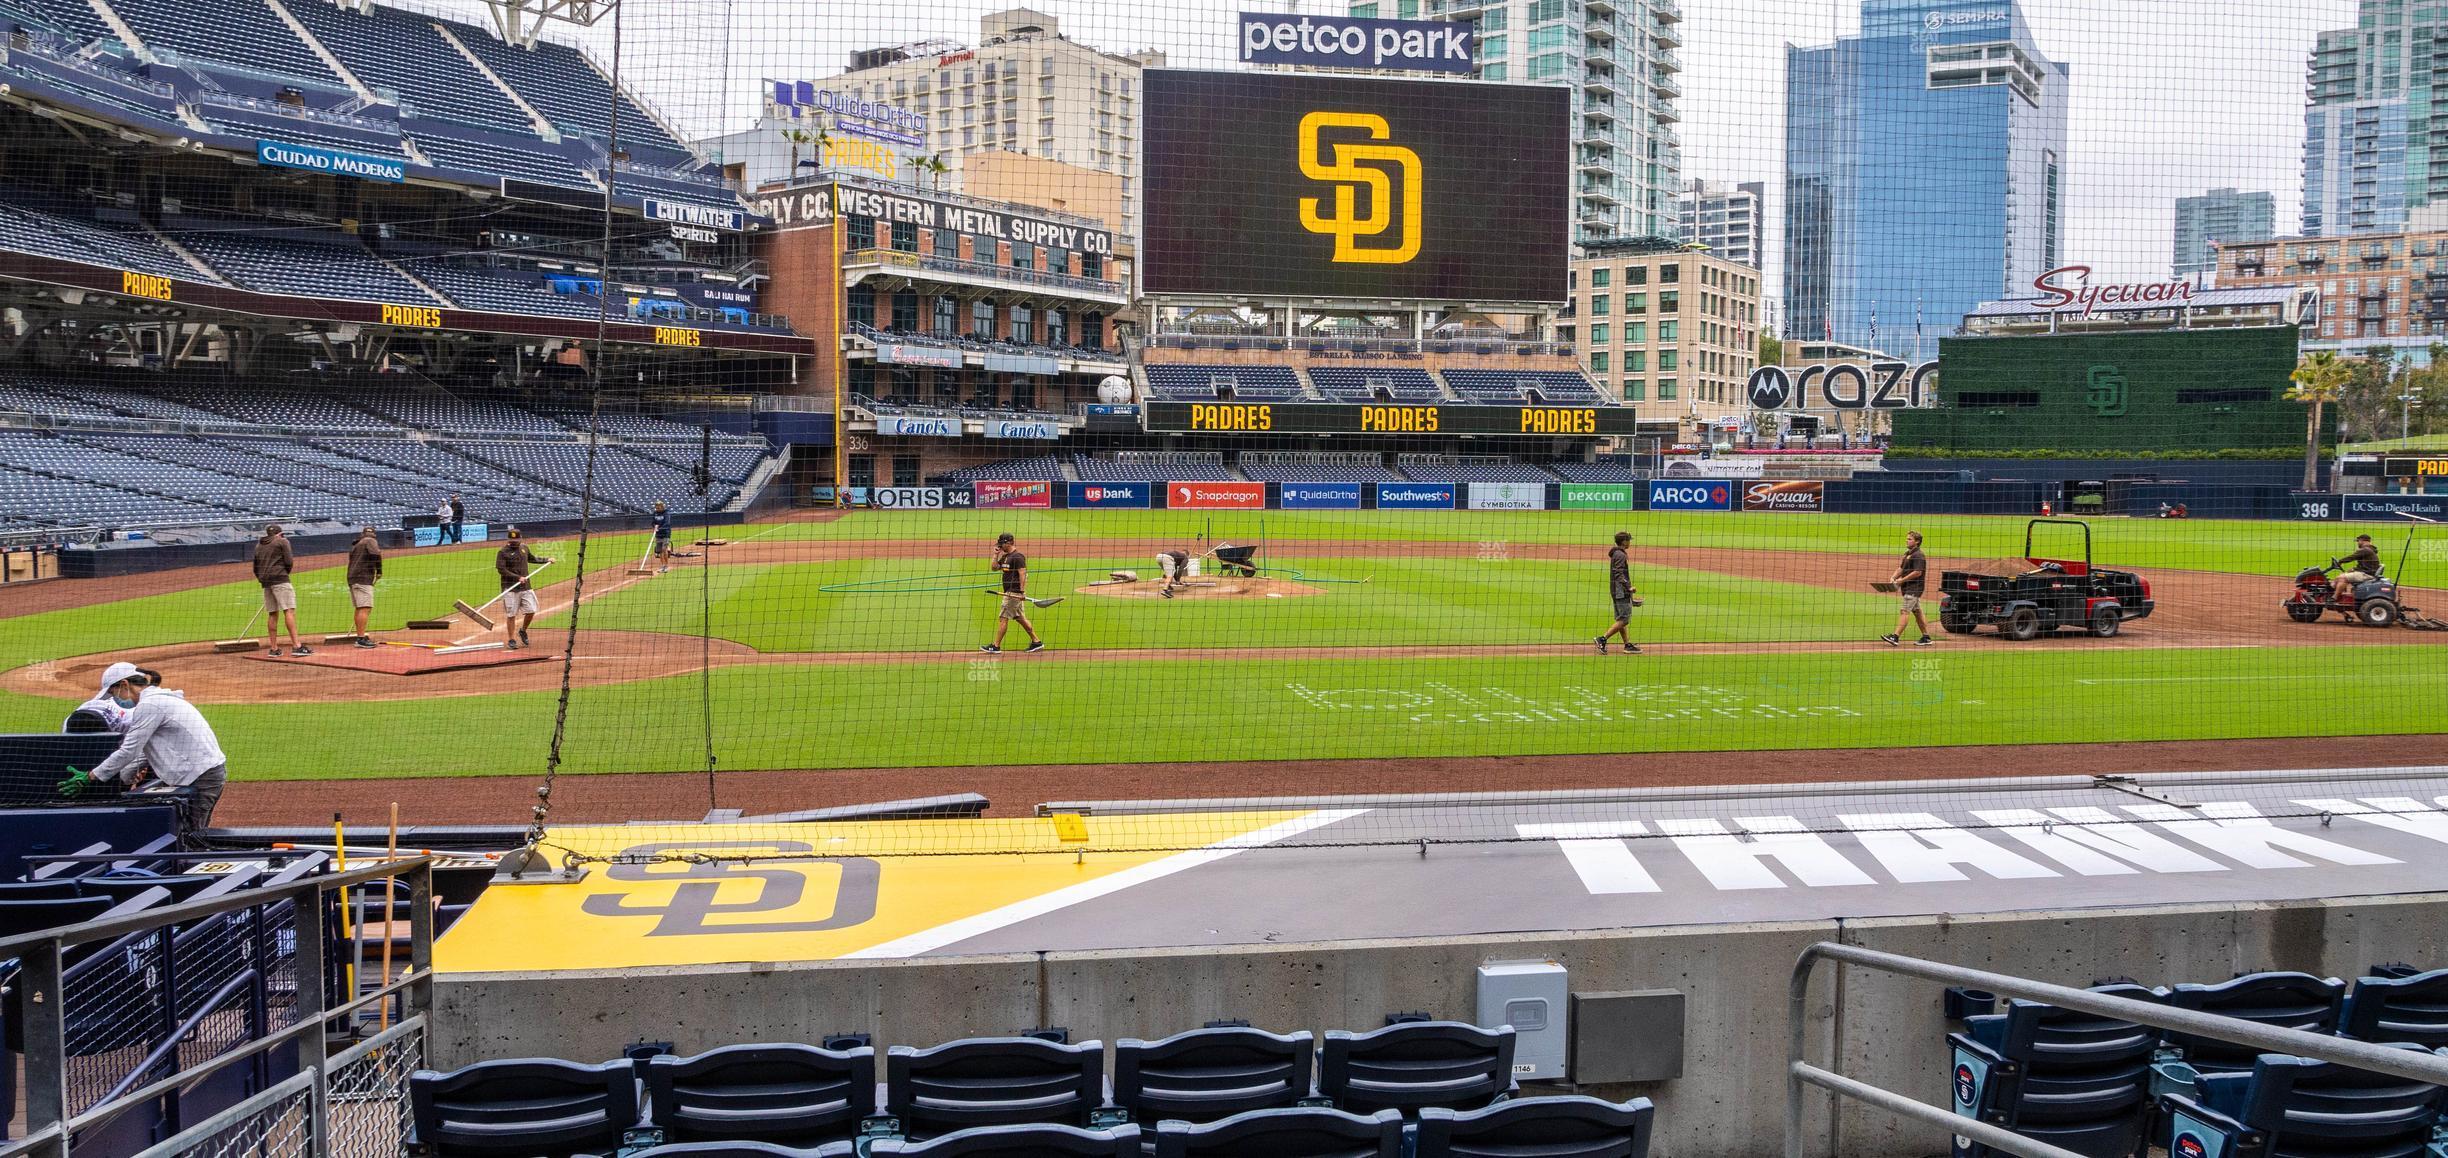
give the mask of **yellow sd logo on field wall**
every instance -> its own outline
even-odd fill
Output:
[[[1417,152],[1399,145],[1320,140],[1324,129],[1358,129],[1377,142],[1391,138],[1388,120],[1371,113],[1318,112],[1305,114],[1299,126],[1299,164],[1304,175],[1315,181],[1334,184],[1332,217],[1319,213],[1321,198],[1300,198],[1299,219],[1304,230],[1334,237],[1334,263],[1401,264],[1411,261],[1420,251],[1424,199],[1421,161]],[[1360,246],[1360,238],[1374,238],[1394,229],[1399,240],[1392,248]],[[1332,164],[1320,163],[1321,144],[1332,149]],[[1357,203],[1364,194],[1367,200],[1365,210]],[[1398,176],[1400,192],[1393,188]]]

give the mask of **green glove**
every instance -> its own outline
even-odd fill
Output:
[[[68,771],[73,775],[58,783],[57,790],[62,797],[73,798],[79,796],[92,781],[91,775],[87,772],[68,765]]]

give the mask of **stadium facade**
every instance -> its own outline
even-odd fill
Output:
[[[1861,33],[1826,46],[1787,48],[1784,280],[1789,335],[1873,346],[1920,320],[1934,333],[1949,332],[1972,306],[2010,292],[2059,263],[2070,73],[2042,52],[2020,7],[2011,0],[1864,0]]]
[[[2318,294],[2317,318],[2306,317],[2302,343],[2308,349],[2327,349],[2356,354],[2385,349],[2418,365],[2429,363],[2428,347],[2448,336],[2448,231],[2363,234],[2343,238],[2297,237],[2222,246],[2215,280],[2221,288],[2301,287]]]
[[[1691,248],[1618,243],[1587,244],[1574,262],[1574,297],[1569,322],[1559,323],[1559,338],[1577,343],[1591,378],[1641,415],[1644,425],[1682,436],[1740,419],[1747,408],[1742,386],[1756,363],[1760,313],[1760,274],[1753,267],[1714,253]]]

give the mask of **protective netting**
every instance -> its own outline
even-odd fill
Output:
[[[2229,828],[2437,814],[2443,746],[2448,602],[2448,465],[2434,352],[2448,318],[2448,237],[2427,152],[2435,6],[2393,0],[2191,8],[1966,1],[1401,0],[1272,13],[1166,3],[914,9],[758,0],[428,7],[301,0],[0,0],[11,29],[0,141],[0,264],[10,356],[0,367],[0,725],[54,732],[121,660],[161,672],[208,720],[234,778],[221,821],[471,823],[520,828],[554,855],[691,881],[755,860],[1160,852],[1246,846],[1541,842],[1845,837],[1858,858],[1896,832],[2099,830],[2127,850]],[[2381,768],[2322,786],[2243,778],[2168,800],[2088,785],[2094,774]],[[1995,779],[1976,809],[1840,796],[1826,784]],[[77,754],[49,749],[6,782],[9,799],[47,799]],[[1701,790],[1794,784],[1762,805]],[[825,811],[892,801],[894,820]]]

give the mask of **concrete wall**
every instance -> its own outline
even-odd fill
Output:
[[[867,1031],[881,1044],[929,1044],[962,1036],[1065,1025],[1077,1040],[1160,1036],[1232,1016],[1271,1030],[1374,1028],[1388,1012],[1416,1009],[1459,1020],[1472,1016],[1475,967],[1483,961],[1553,958],[1568,965],[1575,991],[1671,988],[1687,994],[1684,1078],[1670,1082],[1584,1089],[1605,1097],[1651,1096],[1660,1108],[1656,1153],[1674,1158],[1749,1158],[1781,1149],[1787,977],[1806,946],[1825,939],[2072,985],[2120,975],[2151,983],[2223,980],[2240,971],[2279,967],[2353,978],[2378,961],[2448,961],[2448,894],[2347,900],[1645,929],[1461,939],[1291,944],[1242,948],[1060,953],[870,962],[764,964],[546,975],[450,975],[438,981],[434,1064],[445,1067],[485,1058],[540,1055],[600,1060],[636,1039],[673,1040],[684,1053],[738,1041],[809,1040],[830,1032]],[[1936,1105],[1945,1104],[1947,1061],[1938,987],[1897,977],[1822,968],[1808,1003],[1813,1060]],[[1814,1153],[1885,1157],[1945,1152],[1944,1132],[1900,1125],[1886,1115],[1847,1105],[1830,1131],[1826,1100],[1813,1099]]]

